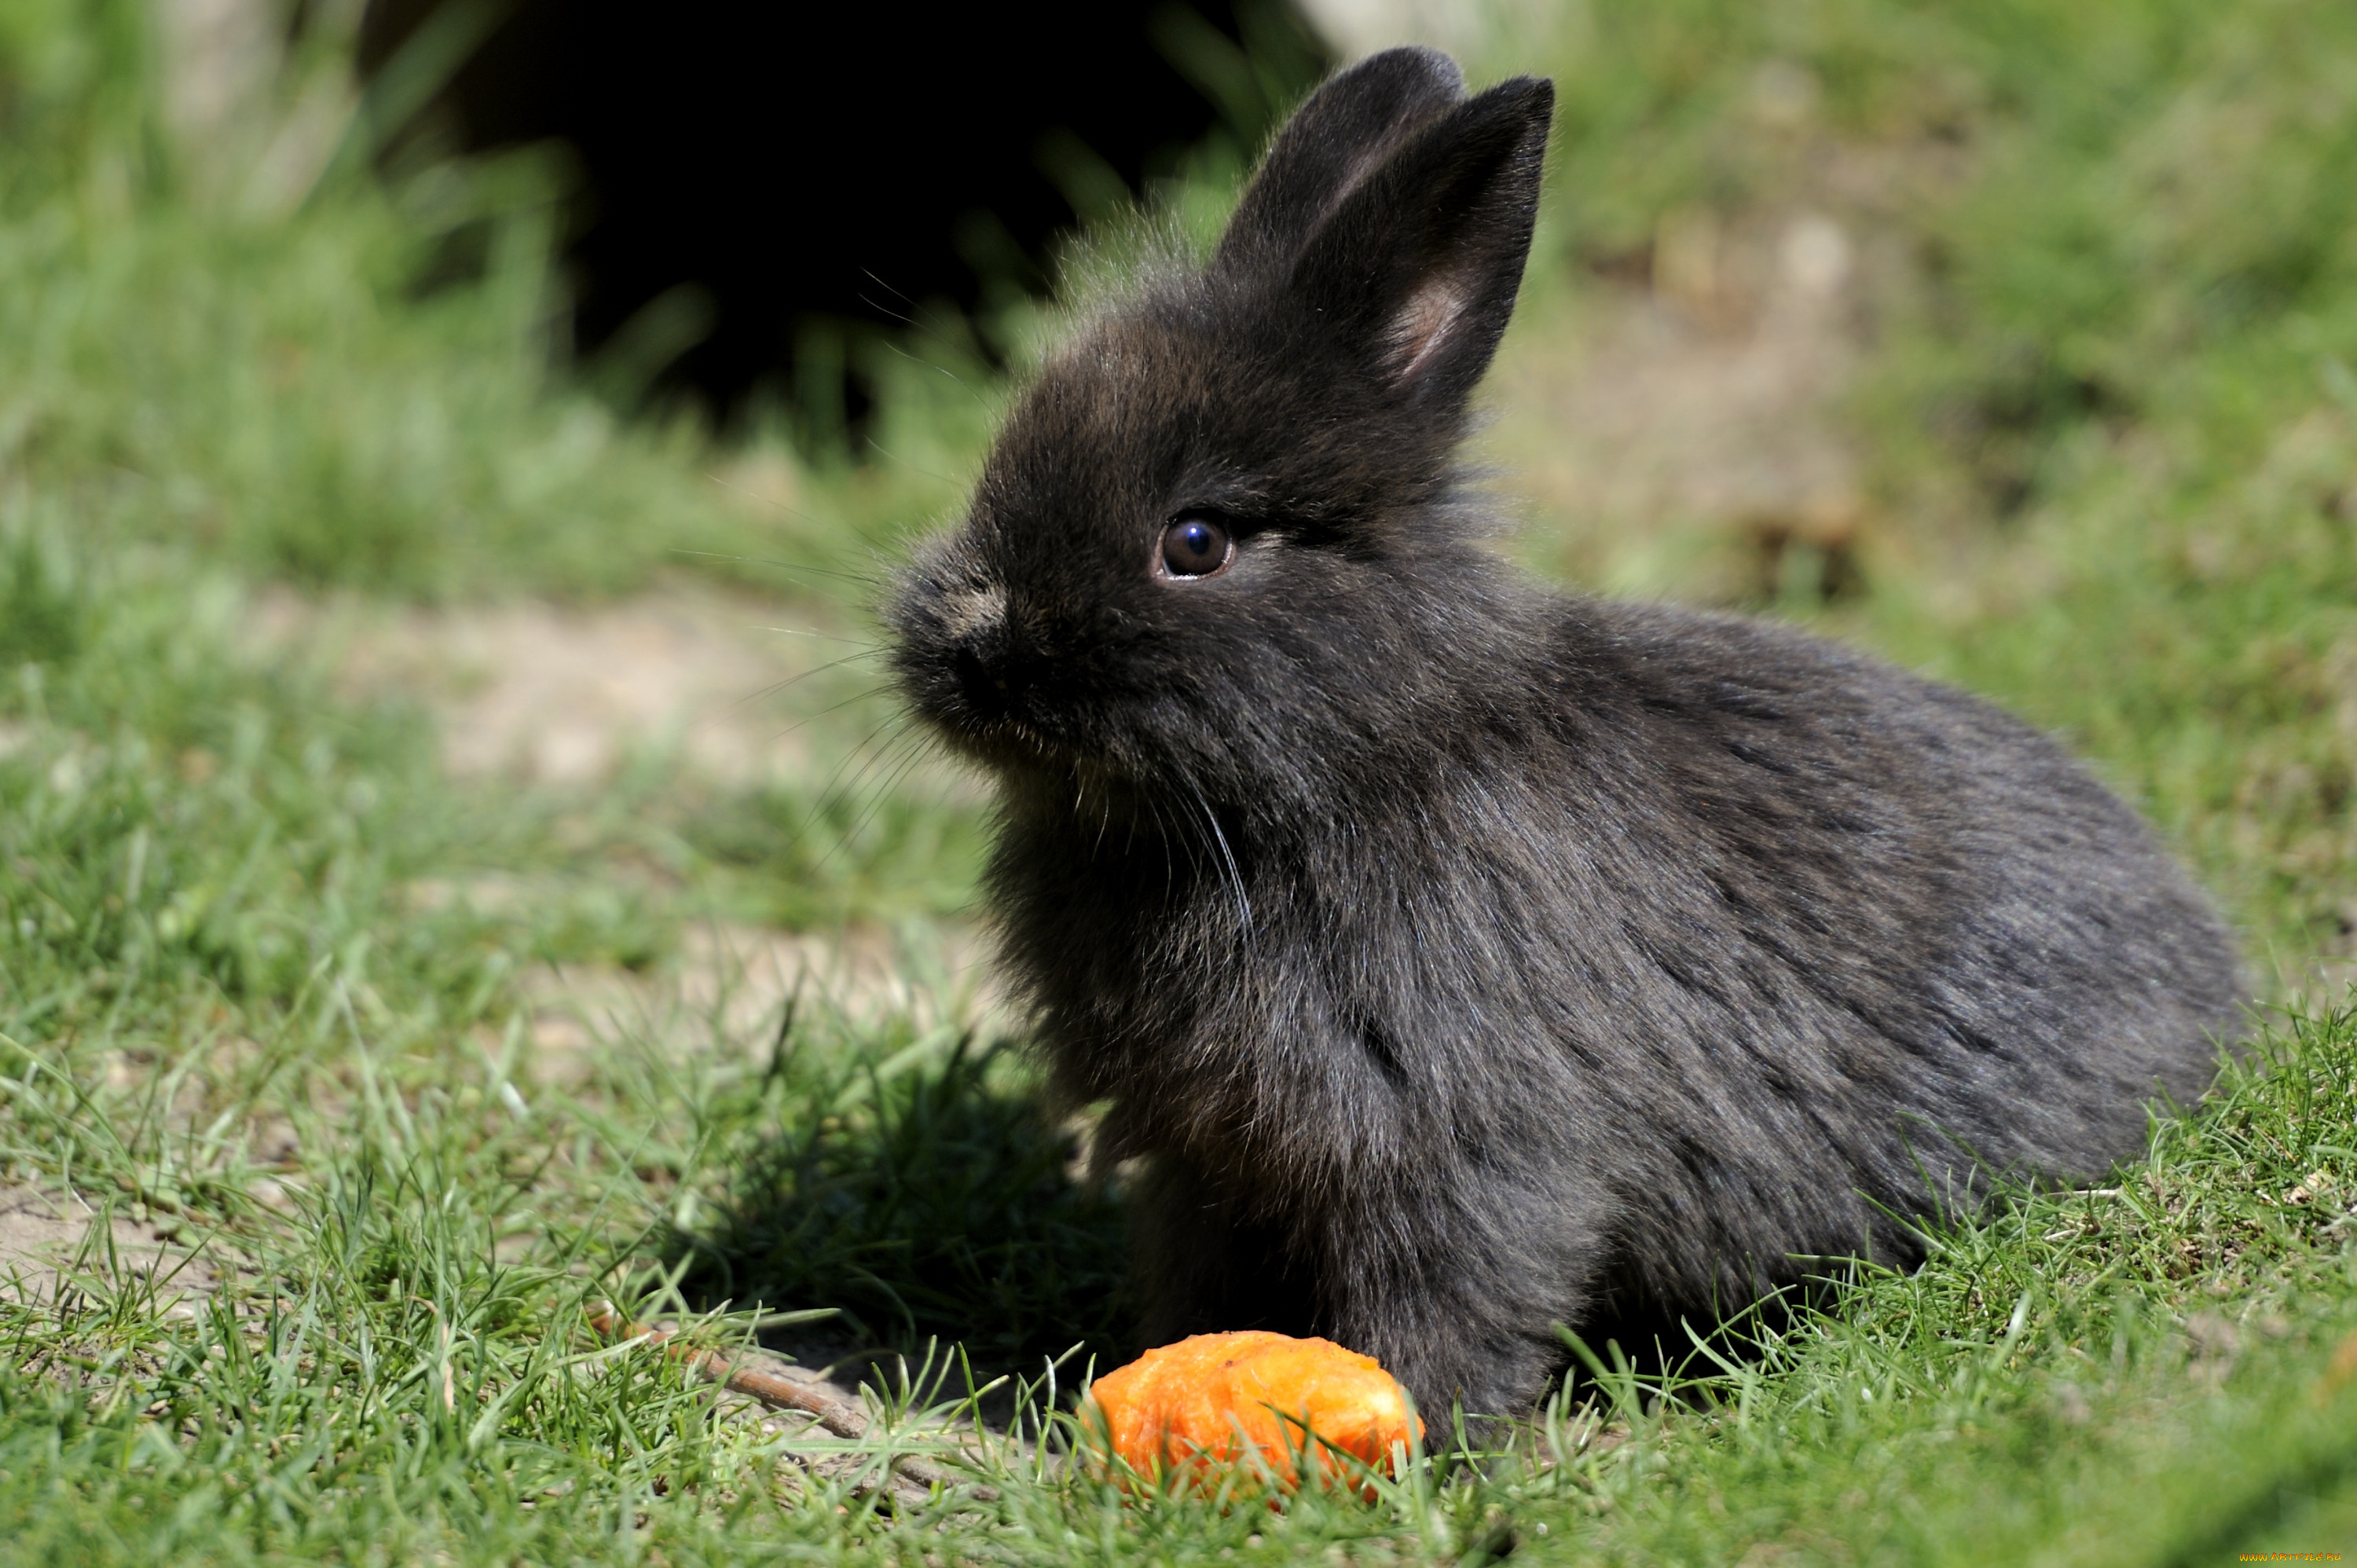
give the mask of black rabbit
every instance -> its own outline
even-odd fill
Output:
[[[1469,398],[1509,318],[1531,237],[1553,88],[1520,78],[1469,98],[1445,56],[1397,49],[1335,77],[1287,124],[1204,271],[1152,278],[1057,354],[1006,422],[963,527],[923,550],[890,597],[897,679],[918,714],[998,779],[1002,818],[987,885],[1009,982],[1035,1014],[1057,1087],[1074,1102],[1109,1101],[1102,1152],[1141,1161],[1139,1262],[1151,1340],[1251,1326],[1326,1335],[1383,1359],[1427,1410],[1523,1411],[1566,1359],[1555,1328],[1616,1312],[1721,1313],[1844,1256],[1920,1257],[1907,1217],[1973,1198],[1991,1168],[2051,1177],[2093,1174],[2142,1146],[2148,1101],[2201,1094],[2236,1014],[2236,962],[2218,918],[2137,819],[2045,736],[1973,698],[1772,624],[1551,594],[1516,577],[1481,542],[1497,523],[1453,465]]]

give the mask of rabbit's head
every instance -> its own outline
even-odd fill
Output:
[[[1508,322],[1530,242],[1553,94],[1546,81],[1520,78],[1469,99],[1446,56],[1405,48],[1373,57],[1320,89],[1279,135],[1203,273],[1154,285],[1101,317],[1053,359],[1006,422],[962,528],[920,553],[888,605],[898,680],[915,710],[956,746],[1046,801],[1096,785],[1114,794],[1181,792],[1249,811],[1332,808],[1332,776],[1423,731],[1443,708],[1461,713],[1467,676],[1493,656],[1502,579],[1470,536],[1479,510],[1460,503],[1451,457],[1465,430],[1468,399]]]

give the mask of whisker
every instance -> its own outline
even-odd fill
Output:
[[[872,729],[839,765],[813,799],[798,839],[808,843],[817,836],[832,804],[850,802],[867,779],[890,757],[894,747],[907,741],[906,730],[895,735],[880,748],[870,749],[877,736],[896,721],[888,719]],[[813,871],[824,869],[839,853],[845,851],[856,827],[837,837],[811,865]],[[846,779],[845,774],[856,760],[858,767]]]
[[[866,444],[888,460],[913,473],[933,479],[945,485],[954,487],[958,481],[913,463],[885,447],[871,435],[862,435]]]
[[[782,740],[814,722],[858,703],[884,695],[892,689],[888,682],[876,684],[796,721],[772,736],[772,740]]]
[[[1165,847],[1167,877],[1170,899],[1176,900],[1179,890],[1169,849],[1174,843],[1183,851],[1189,863],[1190,877],[1200,882],[1203,875],[1198,833],[1189,816],[1178,817],[1178,824],[1183,824],[1187,831],[1181,833],[1171,820],[1164,816],[1158,799],[1155,805],[1156,819]]]
[[[1211,807],[1191,778],[1181,769],[1179,775],[1200,808],[1216,841],[1226,867],[1229,880],[1235,894],[1248,944],[1253,935],[1252,912],[1238,865]]]
[[[856,297],[880,314],[890,317],[904,325],[915,327],[916,319],[913,314],[918,303],[869,268],[861,267],[862,274],[880,288],[900,299],[909,306],[908,312],[899,311],[869,297],[865,291],[859,291]]]
[[[856,645],[869,652],[884,651],[889,645],[886,643],[798,628],[755,623],[749,629],[781,635],[792,636]]]
[[[813,810],[814,814],[823,810],[829,802],[847,798],[846,774],[858,762],[861,774],[874,763],[876,755],[869,750],[878,737],[900,720],[896,713],[883,719],[855,745],[834,769],[814,797]],[[858,775],[853,775],[851,782],[855,783]],[[841,792],[838,786],[846,786]]]
[[[794,675],[769,684],[736,699],[731,707],[741,707],[756,701],[781,694],[806,680],[849,664],[877,650],[868,650],[823,662]],[[869,695],[889,689],[884,686],[870,688]]]
[[[922,750],[911,745],[907,749],[889,773],[878,780],[866,808],[845,832],[843,842],[846,843],[856,837],[881,811],[899,785],[922,759]],[[903,737],[896,736],[894,745]]]
[[[948,367],[909,353],[898,345],[887,343],[890,351],[920,366],[947,377],[962,390],[965,391],[985,413],[990,412],[990,405],[979,390]],[[909,323],[912,329],[929,336],[947,349],[955,349],[959,347],[939,333],[912,321]]]
[[[871,588],[882,588],[884,580],[863,574],[804,563],[799,564],[783,560],[730,553],[696,550],[684,547],[672,547],[669,554],[766,567],[787,573],[802,573],[814,575],[840,577]],[[820,526],[826,525],[796,511],[796,514]]]
[[[956,352],[964,353],[970,346],[956,342],[937,328],[927,325],[916,313],[920,308],[918,302],[871,269],[863,266],[860,271],[867,279],[908,306],[907,310],[900,310],[871,297],[866,291],[859,291],[857,296],[863,304],[906,327],[918,334]],[[964,386],[965,379],[945,366],[930,365]],[[906,353],[887,338],[885,345],[895,352]]]

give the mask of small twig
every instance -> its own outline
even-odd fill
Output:
[[[866,1412],[815,1375],[793,1376],[783,1364],[764,1357],[745,1362],[678,1341],[675,1328],[631,1323],[608,1301],[589,1316],[593,1329],[615,1339],[642,1338],[651,1346],[659,1347],[710,1380],[769,1406],[811,1415],[826,1432],[856,1441],[866,1435],[870,1423]],[[921,1487],[956,1486],[967,1478],[943,1466],[915,1455],[901,1455],[891,1459],[893,1472]]]
[[[590,1316],[592,1328],[612,1338],[644,1338],[650,1345],[661,1347],[712,1381],[771,1407],[808,1413],[831,1434],[851,1440],[865,1436],[869,1423],[866,1412],[814,1377],[806,1382],[790,1376],[782,1365],[740,1362],[720,1353],[677,1342],[676,1329],[630,1323],[608,1302]]]

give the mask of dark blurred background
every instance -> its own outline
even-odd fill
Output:
[[[696,403],[724,426],[765,400],[794,404],[806,421],[856,424],[866,403],[856,344],[939,304],[985,326],[974,344],[986,358],[999,351],[987,327],[996,307],[1047,290],[1058,234],[1111,212],[1206,148],[1240,162],[1329,63],[1323,47],[1286,0],[1066,0],[1020,6],[760,5],[714,0],[662,7],[589,0],[370,0],[360,46],[363,72],[425,74],[439,87],[386,157],[559,143],[570,150],[565,263],[574,292],[574,349],[586,363],[607,359],[630,399]]]

